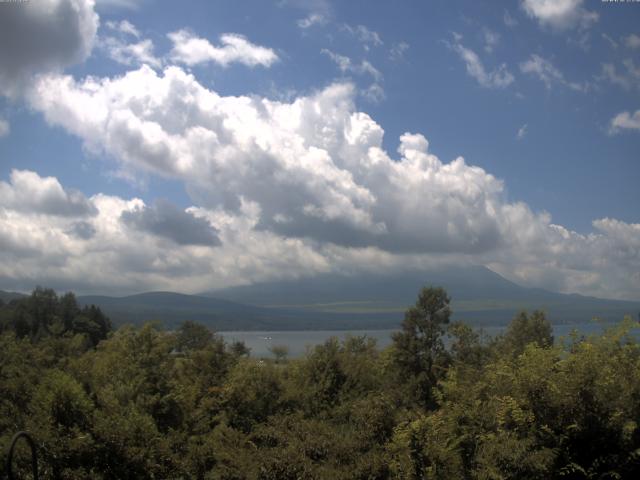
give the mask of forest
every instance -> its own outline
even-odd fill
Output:
[[[426,287],[419,292],[415,305],[409,308],[391,346],[380,350],[372,339],[364,337],[335,338],[309,349],[303,358],[288,359],[286,349],[274,349],[274,359],[253,359],[243,343],[228,343],[202,325],[187,320],[172,332],[155,323],[112,329],[109,319],[96,307],[79,307],[74,295],[38,288],[28,297],[0,305],[0,448],[3,452],[16,431],[27,430],[38,446],[40,479],[511,479],[640,479],[640,348],[636,340],[638,323],[628,317],[600,335],[553,338],[551,325],[543,312],[519,313],[500,336],[489,338],[467,324],[450,322],[450,297],[441,287]],[[14,466],[28,478],[29,459],[27,448],[20,447]]]

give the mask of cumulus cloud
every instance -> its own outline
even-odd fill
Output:
[[[588,28],[599,19],[598,13],[587,10],[583,7],[584,0],[522,0],[522,7],[529,17],[536,19],[541,26],[550,28],[559,31],[577,27],[582,28]]]
[[[8,3],[3,4],[0,19],[0,94],[12,96],[19,94],[32,75],[39,72],[60,70],[70,65],[85,59],[91,51],[98,26],[98,17],[93,8],[94,4],[93,0],[45,0],[39,1]]]
[[[582,235],[553,224],[549,214],[533,212],[526,204],[508,201],[502,180],[460,158],[445,163],[431,152],[427,138],[414,132],[401,135],[396,155],[383,149],[383,128],[368,115],[355,108],[356,89],[349,83],[336,83],[316,92],[284,102],[254,96],[223,96],[201,85],[192,75],[173,65],[160,73],[145,66],[114,78],[88,78],[80,81],[57,73],[42,77],[29,93],[30,106],[44,114],[47,121],[81,138],[89,149],[102,150],[129,171],[152,173],[183,182],[195,206],[167,218],[162,207],[98,194],[89,200],[99,212],[91,218],[40,216],[29,224],[6,207],[0,219],[0,278],[29,278],[30,269],[42,264],[44,273],[71,280],[86,274],[89,284],[116,285],[120,288],[157,288],[199,291],[222,285],[346,269],[385,268],[427,264],[436,257],[483,264],[523,284],[605,296],[634,297],[639,289],[637,244],[637,226],[612,220],[595,222],[593,234]],[[193,224],[193,218],[205,219],[221,245],[172,237],[181,221]],[[42,257],[55,252],[49,242],[56,242],[55,257],[61,265],[49,267]],[[78,220],[89,223],[85,240]],[[84,266],[90,261],[101,277]],[[19,235],[31,236],[30,241],[17,241]]]
[[[535,76],[544,83],[547,89],[551,89],[552,85],[557,84],[563,85],[573,90],[580,91],[584,91],[588,88],[584,85],[566,80],[562,72],[557,68],[548,60],[537,54],[532,54],[529,59],[520,64],[520,68],[521,72]]]
[[[29,214],[40,214],[66,216],[85,216],[95,214],[95,208],[85,197],[82,193],[72,190],[64,190],[56,178],[50,177],[41,177],[33,171],[15,169],[11,171],[9,183],[0,181],[0,208],[8,209]]]
[[[610,125],[609,130],[612,134],[621,132],[623,130],[635,130],[640,131],[640,110],[637,110],[634,114],[626,111],[618,114],[610,121]]]
[[[52,215],[29,216],[5,207],[0,212],[0,287],[28,289],[41,282],[84,292],[120,293],[156,289],[195,292],[226,285],[331,272],[339,273],[393,270],[472,262],[486,264],[496,271],[522,284],[587,294],[636,299],[640,281],[640,225],[607,218],[594,221],[594,232],[586,235],[575,233],[552,223],[549,214],[534,215],[523,203],[501,203],[500,208],[500,247],[471,255],[455,252],[444,254],[391,252],[375,246],[355,248],[303,238],[289,237],[259,228],[262,208],[254,202],[243,201],[237,213],[201,207],[192,207],[183,212],[214,225],[223,246],[174,241],[168,243],[164,235],[143,226],[158,224],[155,214],[139,228],[140,212],[157,210],[157,206],[148,207],[140,200],[97,194],[89,199],[98,212],[93,216],[81,218]],[[426,140],[419,135],[407,135],[400,150],[426,147]],[[133,229],[124,218],[133,218]]]
[[[86,221],[79,221],[74,223],[73,223],[65,233],[69,235],[75,236],[80,239],[84,240],[88,240],[92,238],[96,233],[96,228],[90,223]]]
[[[182,210],[167,201],[159,200],[152,206],[143,206],[138,209],[123,212],[121,217],[123,222],[130,227],[169,239],[180,245],[194,245],[215,246],[221,243],[217,235],[217,230],[205,219],[194,216],[191,212]]]
[[[505,88],[514,82],[514,78],[507,68],[506,64],[502,64],[497,68],[489,72],[483,64],[479,56],[473,51],[465,47],[459,42],[460,37],[456,35],[456,41],[451,48],[458,54],[465,64],[467,73],[473,78],[482,86],[488,88]]]
[[[173,42],[173,48],[170,54],[171,59],[176,62],[191,66],[199,64],[213,62],[225,67],[232,63],[240,63],[250,67],[260,66],[269,67],[278,60],[278,56],[272,49],[254,44],[241,35],[232,33],[227,33],[220,36],[221,46],[215,46],[206,39],[198,37],[189,31],[184,29],[168,34],[169,39]]]
[[[480,251],[492,247],[500,236],[495,208],[503,185],[479,168],[470,167],[460,158],[447,165],[428,152],[426,140],[420,136],[406,135],[401,138],[401,162],[394,161],[381,148],[383,130],[367,115],[353,110],[354,87],[348,84],[335,84],[314,95],[286,103],[246,97],[220,97],[175,66],[167,69],[162,77],[145,67],[121,77],[96,83],[94,78],[78,84],[69,77],[54,76],[44,80],[32,96],[33,106],[43,111],[49,122],[63,126],[95,147],[103,148],[128,167],[183,179],[199,205],[236,212],[244,200],[254,202],[261,208],[258,228],[293,237],[309,237],[349,246],[373,245],[397,251]],[[425,210],[423,201],[432,206]]]
[[[38,283],[78,291],[120,294],[149,290],[167,290],[193,292],[234,284],[262,280],[274,277],[294,277],[304,273],[329,271],[327,258],[300,239],[282,238],[268,232],[259,232],[254,229],[257,219],[255,206],[244,204],[238,216],[193,207],[187,210],[194,217],[221,225],[219,233],[224,242],[224,247],[167,241],[166,237],[144,229],[133,228],[121,219],[129,214],[135,216],[148,208],[141,199],[125,199],[98,193],[89,199],[98,212],[92,217],[73,217],[50,215],[27,215],[9,208],[0,208],[0,288],[28,290]]]

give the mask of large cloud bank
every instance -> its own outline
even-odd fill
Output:
[[[459,158],[444,162],[431,152],[426,137],[416,132],[400,136],[396,155],[382,148],[384,128],[355,105],[357,93],[351,83],[336,83],[288,102],[253,96],[225,96],[205,87],[180,66],[167,66],[161,73],[145,65],[117,77],[78,79],[60,72],[60,68],[87,55],[98,23],[92,3],[78,0],[51,0],[37,5],[29,18],[37,25],[39,9],[48,4],[67,28],[70,41],[59,40],[54,53],[33,48],[32,58],[52,58],[50,67],[38,68],[27,58],[16,68],[30,77],[21,87],[22,98],[52,125],[61,127],[82,141],[88,152],[104,152],[128,175],[157,175],[183,182],[194,204],[185,211],[160,200],[147,206],[141,199],[125,199],[98,193],[89,198],[33,171],[15,170],[0,189],[0,286],[29,289],[36,282],[84,290],[114,291],[164,289],[196,292],[220,286],[278,277],[428,266],[438,262],[481,263],[523,284],[604,296],[637,298],[640,285],[640,226],[611,219],[595,220],[593,233],[583,236],[552,223],[549,213],[535,213],[525,204],[508,200],[502,181]],[[15,78],[0,74],[0,86],[6,94],[15,92]],[[206,61],[216,61],[217,49],[226,46],[207,48]],[[51,26],[47,34],[53,45],[61,32]],[[5,52],[0,53],[0,67],[12,61]],[[233,55],[246,49],[228,49]]]
[[[190,271],[196,250],[210,261],[241,249],[242,266],[220,268],[219,262],[201,274],[202,287],[221,277],[230,282],[342,269],[344,264],[367,269],[377,262],[386,267],[442,258],[488,264],[497,271],[526,284],[610,296],[634,297],[640,285],[638,241],[640,226],[607,219],[594,222],[595,234],[580,235],[553,224],[548,213],[534,213],[527,205],[508,201],[501,181],[461,158],[445,163],[429,151],[428,141],[420,134],[406,133],[400,137],[397,157],[382,149],[383,128],[354,105],[355,91],[351,84],[336,84],[288,103],[256,97],[225,97],[202,86],[192,75],[173,65],[160,74],[145,66],[115,78],[75,80],[71,77],[54,74],[42,77],[29,94],[30,103],[53,125],[61,126],[81,139],[90,150],[106,152],[127,171],[150,173],[183,181],[195,203],[191,213],[209,221],[217,242],[175,242],[182,248],[165,252],[187,277],[204,266]],[[157,215],[140,216],[135,235],[155,235],[159,246],[171,239],[171,235],[158,236],[149,225]],[[117,211],[117,224],[130,232],[135,221],[121,222],[122,211]],[[159,273],[146,277],[169,281]],[[292,244],[296,248],[281,257]]]

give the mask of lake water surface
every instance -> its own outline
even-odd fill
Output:
[[[289,357],[299,357],[305,354],[307,349],[324,342],[332,336],[343,340],[347,335],[358,336],[366,336],[375,339],[379,348],[383,348],[391,344],[391,334],[398,330],[354,330],[350,331],[338,330],[327,330],[323,331],[240,331],[219,332],[227,342],[236,341],[243,341],[251,350],[251,356],[255,358],[272,357],[269,348],[276,345],[289,347]],[[601,332],[613,324],[603,324],[595,322],[577,324],[553,325],[553,333],[556,338],[568,335],[571,331],[576,330],[581,334],[587,335]],[[489,326],[482,329],[489,335],[495,335],[505,330],[506,326]]]

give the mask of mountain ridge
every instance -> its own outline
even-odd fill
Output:
[[[429,285],[443,286],[452,298],[453,320],[462,320],[474,325],[503,325],[509,322],[518,311],[540,309],[546,311],[551,321],[558,324],[582,323],[596,316],[608,322],[619,321],[626,313],[636,317],[640,311],[640,301],[612,300],[574,294],[563,294],[539,288],[523,287],[484,267],[475,266],[376,274],[367,274],[348,276],[329,274],[297,279],[265,282],[216,290],[195,295],[164,291],[154,291],[122,296],[90,295],[78,295],[78,302],[82,305],[96,304],[118,325],[129,323],[134,324],[157,320],[167,328],[175,328],[184,320],[197,321],[219,331],[242,330],[365,330],[397,328],[402,321],[404,310],[414,304],[421,287]],[[5,294],[19,298],[20,294],[0,291],[0,299]]]

